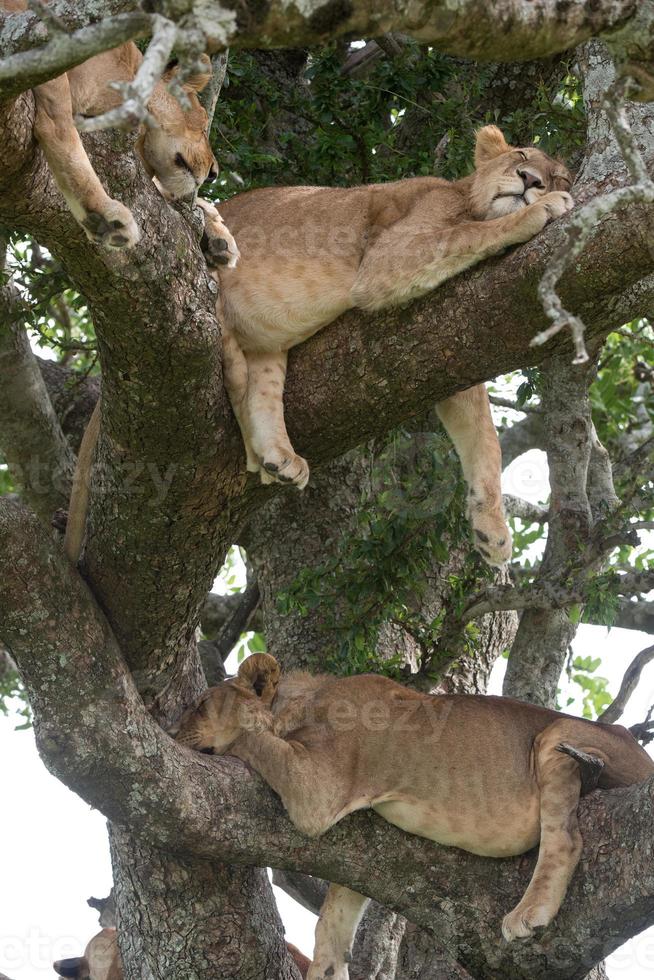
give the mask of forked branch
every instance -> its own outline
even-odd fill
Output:
[[[591,232],[603,217],[625,206],[637,203],[650,204],[654,202],[654,182],[650,178],[642,156],[638,148],[627,117],[625,102],[631,82],[630,78],[622,78],[605,94],[602,105],[609,119],[629,173],[634,183],[593,199],[572,216],[568,224],[567,239],[554,254],[538,286],[538,294],[546,314],[552,322],[552,326],[538,333],[531,342],[532,346],[542,345],[566,327],[571,331],[575,351],[574,364],[584,364],[589,358],[584,339],[585,325],[580,318],[565,308],[557,291],[557,285],[566,268],[577,258],[584,248]]]

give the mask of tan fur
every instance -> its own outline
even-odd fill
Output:
[[[59,976],[76,980],[123,980],[123,972],[118,945],[116,928],[105,928],[89,941],[83,957],[79,957],[55,962],[52,967]]]
[[[135,245],[139,239],[139,231],[130,210],[108,196],[93,169],[74,124],[74,115],[96,116],[120,104],[122,96],[109,85],[113,82],[128,82],[133,79],[142,61],[142,56],[135,44],[128,42],[113,50],[101,54],[72,69],[68,73],[34,88],[36,111],[34,132],[47,160],[56,182],[72,213],[91,241],[109,248],[123,248]],[[184,111],[166,87],[174,68],[156,86],[147,107],[159,126],[142,130],[137,147],[148,173],[157,177],[168,193],[175,198],[192,194],[217,168],[207,135],[207,116],[196,95],[207,83],[211,74],[210,60],[205,56],[207,72],[192,78],[183,85],[191,107]],[[27,9],[26,0],[0,0],[0,8],[11,13]]]
[[[76,980],[124,980],[124,973],[117,938],[117,931],[113,928],[105,928],[90,940],[83,956],[55,962],[52,967],[61,977]],[[289,954],[295,962],[302,977],[305,980],[311,961],[296,947],[287,941],[286,945]]]
[[[533,237],[551,220],[571,209],[570,177],[564,166],[533,147],[511,149],[495,126],[478,131],[475,173],[453,184],[431,176],[353,188],[285,187],[256,190],[238,196],[220,205],[224,217],[238,241],[242,257],[237,267],[216,270],[222,287],[226,385],[244,438],[248,470],[259,472],[264,483],[277,480],[305,487],[309,474],[307,462],[295,453],[286,433],[282,400],[288,351],[352,307],[373,311],[417,298],[477,262]],[[501,564],[511,556],[511,539],[502,514],[500,490],[500,453],[484,387],[479,386],[441,403],[440,416],[458,451],[470,489],[470,514],[482,555],[492,564]]]
[[[109,247],[121,248],[135,244],[140,236],[129,209],[107,197],[87,157],[73,121],[73,114],[96,116],[120,104],[121,98],[109,82],[127,82],[134,78],[143,57],[134,44],[129,43],[95,57],[35,90],[37,110],[35,132],[57,182],[73,213],[91,240]],[[159,126],[155,129],[143,128],[136,145],[144,166],[165,198],[171,200],[194,193],[217,166],[208,140],[206,111],[198,103],[197,93],[205,87],[211,75],[210,60],[205,57],[206,73],[190,77],[184,86],[191,107],[185,111],[165,88],[177,68],[171,68],[156,86],[147,107]],[[98,401],[83,438],[73,482],[64,544],[65,554],[75,564],[81,555],[88,506],[92,463],[101,423],[101,405]],[[207,201],[198,200],[217,260],[225,265],[235,265],[240,257],[236,243],[215,207]],[[0,6],[12,11],[26,9],[23,0],[0,0]],[[175,162],[180,154],[188,167]]]
[[[301,674],[282,675],[270,710],[256,694],[256,689],[269,691],[276,673],[274,658],[260,653],[243,662],[238,676],[209,691],[181,720],[175,737],[192,749],[236,755],[260,773],[281,798],[293,823],[311,838],[320,835],[349,813],[370,807],[397,827],[435,841],[490,857],[518,855],[540,843],[538,863],[523,899],[504,919],[502,929],[506,939],[529,937],[535,928],[549,924],[558,911],[582,850],[576,812],[582,786],[578,764],[558,748],[563,742],[604,762],[598,786],[608,788],[636,784],[654,774],[654,763],[625,728],[582,720],[556,711],[507,698],[484,696],[429,696],[373,674],[342,678]],[[331,888],[317,931],[311,980],[329,976],[333,980],[348,980],[346,959],[366,899],[346,889]]]

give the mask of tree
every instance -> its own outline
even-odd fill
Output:
[[[413,685],[483,691],[493,660],[510,647],[506,692],[550,704],[579,621],[651,623],[649,554],[637,536],[652,523],[652,332],[645,318],[654,296],[647,187],[588,228],[583,249],[561,277],[561,296],[584,321],[591,361],[578,367],[566,331],[536,349],[529,342],[548,322],[537,295],[538,281],[566,240],[566,222],[557,222],[535,240],[442,286],[409,308],[365,316],[354,311],[293,352],[286,401],[291,438],[314,465],[312,486],[301,497],[256,486],[244,476],[239,435],[222,387],[220,335],[194,211],[164,203],[132,153],[133,134],[88,134],[84,142],[112,194],[134,209],[144,240],[130,255],[91,249],[63,205],[32,136],[33,101],[29,87],[128,37],[156,34],[157,21],[130,2],[105,4],[105,19],[93,24],[91,4],[51,3],[46,44],[42,9],[0,23],[1,222],[12,235],[0,303],[0,446],[8,467],[0,500],[0,637],[29,698],[40,752],[50,771],[108,816],[122,949],[128,976],[295,978],[263,866],[277,867],[286,887],[317,901],[302,873],[345,883],[377,899],[360,937],[352,973],[364,977],[582,978],[608,952],[654,920],[651,785],[588,797],[580,808],[586,850],[563,910],[553,926],[527,945],[499,946],[498,921],[525,888],[532,862],[490,862],[409,837],[368,813],[356,814],[316,842],[294,831],[272,791],[234,759],[189,758],[161,730],[203,689],[205,673],[219,676],[223,660],[254,613],[268,648],[288,666],[383,670]],[[215,120],[215,146],[224,171],[222,193],[270,182],[381,180],[418,173],[461,174],[469,165],[473,125],[496,119],[516,141],[538,140],[578,165],[575,196],[582,204],[632,182],[628,138],[616,140],[603,99],[616,66],[650,96],[652,5],[505,4],[420,5],[409,15],[392,6],[310,2],[300,9],[187,5],[150,5],[178,24],[176,47],[183,61],[201,48],[236,47]],[[518,566],[492,580],[470,555],[456,465],[433,421],[433,403],[475,382],[525,370],[503,439],[507,460],[532,445],[547,448],[552,493],[548,508],[506,501],[518,518]],[[103,424],[93,481],[86,550],[80,571],[67,566],[50,518],[67,503],[76,445],[97,393],[94,336],[102,369]],[[206,594],[231,545],[244,546],[253,572],[248,590],[220,603]],[[654,159],[646,106],[628,103],[629,124],[647,165]],[[573,664],[593,715],[606,706],[606,693],[591,664]],[[37,328],[60,355],[55,365],[33,356],[25,327]],[[523,552],[548,527],[541,564],[529,565]],[[357,54],[341,37],[378,37]],[[293,51],[244,51],[263,42],[292,45]],[[200,620],[209,639],[196,641]]]

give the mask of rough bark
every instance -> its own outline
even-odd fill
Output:
[[[0,449],[23,495],[47,526],[55,510],[67,505],[74,465],[74,457],[51,404],[46,388],[22,325],[23,308],[18,292],[10,281],[0,285],[0,413],[2,420],[0,431]],[[0,276],[4,273],[4,248],[6,244],[0,235]]]
[[[551,359],[543,371],[541,400],[551,487],[547,543],[537,579],[538,584],[559,581],[574,557],[584,556],[589,547],[592,518],[587,489],[593,432],[588,387],[595,375],[594,365],[573,366],[568,358]],[[569,645],[576,632],[577,624],[571,620],[566,609],[528,609],[523,612],[518,631],[509,656],[503,691],[506,695],[549,706],[555,703],[559,680]]]
[[[476,0],[458,0],[454,4],[439,0],[428,0],[410,5],[381,0],[372,7],[358,0],[310,0],[290,8],[283,0],[273,0],[264,7],[253,2],[212,6],[191,0],[150,0],[146,7],[179,23],[181,43],[192,44],[192,32],[201,31],[209,50],[219,50],[229,45],[247,47],[298,47],[321,43],[337,36],[374,37],[395,31],[412,35],[458,57],[495,61],[528,60],[567,50],[592,36],[603,35],[612,42],[619,60],[643,71],[642,85],[647,89],[653,49],[654,15],[650,1],[614,0],[599,5],[573,3],[562,6],[554,0],[493,0],[492,4]],[[39,59],[49,65],[45,73],[35,58],[25,69],[20,62],[7,62],[0,92],[6,98],[59,73],[96,53],[149,30],[149,22],[134,0],[110,4],[108,13],[125,12],[114,17],[115,24],[83,26],[71,38],[54,37]],[[0,15],[0,50],[16,52],[44,39],[43,25],[31,13],[10,19]],[[60,0],[56,10],[67,30],[79,24],[88,25],[97,9],[96,0],[89,0],[75,13]]]
[[[37,234],[63,259],[77,286],[90,296],[104,365],[104,434],[100,441],[98,469],[103,493],[93,493],[85,574],[110,618],[133,669],[150,674],[144,694],[150,699],[182,669],[197,614],[227,544],[227,519],[234,526],[262,501],[259,488],[244,489],[238,436],[220,385],[219,347],[209,284],[191,233],[178,214],[160,201],[129,159],[106,153],[106,137],[89,140],[99,172],[108,176],[121,163],[120,187],[111,187],[134,207],[145,234],[143,244],[131,259],[90,249],[69,217],[59,206],[39,154],[35,153],[28,126],[30,102],[28,97],[5,118],[7,164],[12,182],[0,185],[0,212],[4,220]],[[448,284],[407,310],[385,312],[369,318],[352,313],[292,353],[287,402],[292,439],[317,464],[417,413],[459,388],[544,355],[527,349],[528,339],[544,319],[534,298],[535,284],[551,247],[564,233],[557,223],[528,245]],[[645,238],[634,239],[629,229],[636,220],[646,224],[649,211],[640,207],[620,220],[601,223],[577,267],[565,280],[567,304],[579,310],[592,330],[607,330],[605,307],[611,308],[611,323],[638,313],[649,294],[651,258]],[[185,561],[170,558],[194,553],[205,560],[194,564],[192,577]],[[137,596],[123,569],[132,568],[139,584]],[[161,649],[168,651],[162,667]]]
[[[200,859],[175,858],[168,851],[164,854],[114,826],[110,835],[121,953],[127,977],[167,980],[172,977],[186,978],[211,976],[219,980],[299,980],[299,973],[287,953],[283,931],[266,872],[253,868],[233,867]],[[193,915],[193,928],[189,935],[189,909]],[[138,930],[129,927],[134,921],[139,923]]]
[[[591,798],[581,809],[588,850],[566,907],[553,929],[525,948],[497,949],[498,910],[509,908],[524,888],[532,865],[526,862],[487,862],[408,838],[369,815],[357,815],[317,842],[308,842],[290,827],[271,791],[234,761],[193,758],[170,743],[145,712],[133,682],[163,719],[198,691],[203,681],[194,640],[199,612],[215,570],[238,525],[261,506],[263,492],[246,484],[240,472],[240,442],[223,394],[213,297],[190,224],[159,200],[114,136],[86,139],[96,164],[113,193],[134,207],[145,234],[139,250],[128,257],[91,250],[61,203],[31,137],[33,102],[29,95],[2,109],[0,216],[7,225],[33,233],[61,257],[77,286],[91,299],[103,364],[104,414],[85,571],[103,610],[102,614],[79,578],[49,546],[34,522],[10,501],[0,506],[0,549],[11,574],[0,582],[0,632],[20,665],[33,702],[40,750],[52,770],[130,833],[116,861],[125,915],[138,921],[159,898],[148,884],[121,874],[130,854],[147,854],[171,883],[181,883],[193,862],[273,863],[327,877],[363,889],[383,904],[411,917],[477,977],[580,977],[596,959],[615,946],[654,918],[654,883],[645,871],[634,903],[635,875],[648,867],[652,787]],[[352,313],[292,355],[287,403],[292,435],[314,463],[327,462],[470,383],[545,356],[527,349],[528,339],[545,322],[535,298],[535,284],[564,227],[559,223],[526,247],[452,282],[411,308],[368,318]],[[577,309],[597,335],[638,312],[654,297],[650,243],[651,209],[634,207],[598,226],[581,260],[562,283],[567,305]],[[440,30],[458,45],[462,20],[478,13],[474,34],[488,43],[521,43],[521,55],[559,41],[547,21],[548,3],[511,5],[514,22],[507,33],[482,27],[500,8],[461,3]],[[244,26],[241,40],[274,25],[278,38],[306,29],[310,38],[359,26],[357,9],[343,16],[329,4],[307,29],[307,8],[271,25],[279,11],[275,3]],[[239,906],[230,886],[242,882],[249,910],[263,900],[258,873],[225,871],[222,896],[205,880],[197,886],[219,915]],[[614,3],[597,12],[574,5],[565,41],[631,16],[635,6]],[[255,964],[281,955],[273,920],[261,945],[247,950]],[[587,167],[582,195],[600,191],[620,170]],[[218,935],[208,926],[191,954],[199,969],[202,941],[216,959]],[[163,940],[161,957],[145,953],[158,972],[177,955]],[[139,958],[138,937],[127,937],[129,962]],[[387,16],[383,5],[364,20]],[[472,890],[480,904],[470,909]],[[567,349],[564,337],[553,348]]]
[[[14,574],[0,580],[0,632],[22,672],[35,713],[35,728],[40,750],[49,768],[88,801],[150,846],[190,858],[297,869],[358,888],[432,932],[435,941],[477,978],[500,976],[515,980],[547,975],[548,980],[576,980],[586,975],[594,963],[654,920],[654,879],[649,858],[654,822],[654,782],[626,790],[590,794],[579,807],[585,851],[564,906],[554,925],[527,945],[498,943],[500,911],[515,904],[533,868],[534,856],[492,862],[404,834],[368,812],[354,815],[317,840],[307,840],[292,827],[273,792],[256,776],[230,757],[205,758],[184,750],[168,739],[145,710],[106,622],[80,579],[49,546],[36,520],[17,503],[3,502],[0,508],[0,548]],[[61,696],[51,697],[55,684]]]

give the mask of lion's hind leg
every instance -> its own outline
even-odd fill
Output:
[[[343,886],[331,884],[320,912],[320,916],[316,927],[314,957],[307,975],[307,980],[349,980],[348,964],[350,960],[352,948],[358,926],[369,899]]]
[[[538,859],[531,881],[521,901],[503,920],[502,931],[506,940],[531,937],[535,928],[548,925],[558,912],[582,852],[582,841],[577,818],[577,809],[581,792],[582,780],[578,760],[560,750],[561,744],[573,741],[579,743],[579,731],[572,730],[569,721],[565,719],[553,723],[538,736],[535,744],[536,776],[540,793],[540,816],[541,834]],[[576,744],[583,751],[590,752],[587,745]]]
[[[472,527],[475,546],[489,565],[500,566],[511,559],[512,539],[503,511],[501,485],[502,462],[499,442],[491,414],[488,395],[484,385],[478,385],[458,393],[436,405],[438,415],[453,443],[460,460],[465,480],[468,486],[468,517]]]
[[[34,88],[36,111],[34,131],[58,186],[72,213],[92,242],[114,250],[134,246],[140,237],[138,228],[129,209],[107,195],[89,160],[74,124],[70,88],[67,77],[63,75]]]

